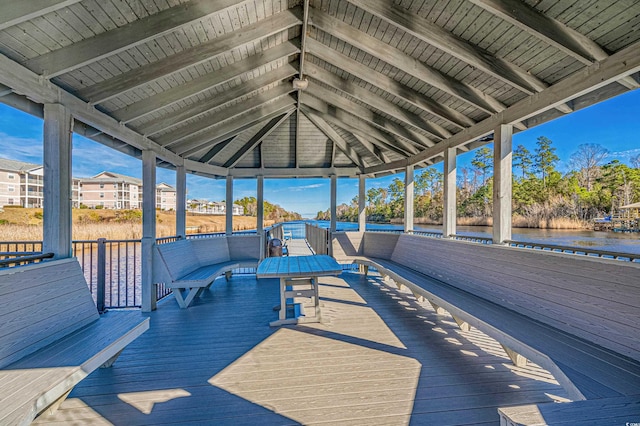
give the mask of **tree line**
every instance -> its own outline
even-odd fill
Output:
[[[631,166],[616,160],[607,161],[609,152],[601,144],[580,144],[569,160],[570,171],[562,173],[557,169],[559,159],[552,141],[546,137],[539,136],[533,153],[521,144],[514,148],[512,155],[513,165],[513,196],[512,205],[514,226],[533,227],[574,227],[585,226],[591,219],[617,213],[620,206],[640,201],[640,154],[631,160]],[[476,150],[469,167],[459,168],[457,186],[457,215],[460,222],[472,224],[490,224],[493,206],[493,152],[489,145]],[[443,208],[443,173],[432,167],[427,167],[414,177],[414,212],[418,222],[437,224],[442,222]],[[366,193],[366,208],[367,220],[373,222],[387,222],[403,218],[404,212],[404,181],[396,177],[386,188],[369,188]],[[357,196],[350,203],[338,206],[338,221],[357,221]],[[329,210],[317,214],[318,220],[329,219]]]
[[[268,201],[264,201],[264,219],[269,220],[273,220],[277,222],[281,222],[301,220],[302,216],[298,213],[288,211],[276,204],[269,203]],[[254,197],[245,197],[233,202],[244,207],[244,214],[247,216],[257,217],[257,199]]]

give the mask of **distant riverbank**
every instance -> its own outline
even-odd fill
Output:
[[[104,238],[112,240],[129,239],[140,239],[142,235],[142,212],[137,210],[79,209],[73,209],[73,222],[72,237],[76,240],[95,240],[99,238]],[[43,214],[42,209],[10,207],[5,207],[0,213],[0,241],[42,241],[42,228]],[[200,233],[221,232],[225,230],[225,215],[187,214],[186,222],[187,228],[187,233]],[[156,220],[157,236],[162,237],[175,235],[175,212],[165,211],[156,211]],[[248,216],[233,216],[233,231],[256,229],[256,218]],[[273,225],[273,221],[265,220],[265,226]]]
[[[519,228],[554,229],[562,229],[585,230],[592,228],[589,222],[570,218],[552,218],[548,219],[538,218],[528,218],[520,216],[516,216],[512,218],[512,228]],[[457,226],[493,226],[493,219],[490,217],[457,217]],[[414,224],[419,224],[423,225],[436,226],[442,225],[441,222],[434,221],[428,218],[414,218]],[[391,224],[404,224],[403,219],[391,219]]]

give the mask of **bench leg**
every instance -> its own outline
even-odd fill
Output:
[[[232,271],[226,271],[225,274],[225,278],[227,282],[231,279],[232,275]]]
[[[514,365],[518,367],[526,367],[527,365],[527,360],[525,357],[504,345],[505,344],[501,344],[501,345],[506,353],[509,357]]]
[[[454,320],[458,325],[462,331],[466,331],[465,332],[470,330],[470,325],[465,321],[457,317],[452,315],[452,316]]]
[[[38,416],[43,415],[53,415],[68,396],[71,392],[73,388],[72,388],[65,393],[42,411],[38,414]]]
[[[112,367],[112,366],[120,355],[124,349],[121,350],[117,352],[117,353],[104,363],[99,367],[101,368],[108,368]]]
[[[446,310],[443,308],[430,301],[431,302],[429,302],[435,311],[437,315],[444,315],[446,314]]]
[[[204,288],[200,287],[201,288],[188,288],[190,289],[182,288],[173,288],[172,291],[177,302],[180,308],[185,309],[191,304],[193,300],[201,294]]]

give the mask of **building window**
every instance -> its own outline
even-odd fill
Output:
[[[100,193],[99,196],[100,198],[104,198],[104,193]]]
[[[100,183],[99,186],[100,189],[103,189],[104,187],[104,183]]]
[[[115,182],[113,185],[113,188],[117,188],[117,184]]]
[[[15,179],[15,175],[13,174],[9,174],[7,175],[8,179]]]
[[[15,187],[12,185],[8,185],[7,190],[8,188],[8,192],[15,192]]]

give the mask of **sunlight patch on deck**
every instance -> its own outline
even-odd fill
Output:
[[[144,414],[150,414],[152,411],[155,404],[165,403],[174,399],[191,396],[192,394],[183,389],[166,389],[164,390],[159,390],[118,394],[118,398],[137,409]]]

